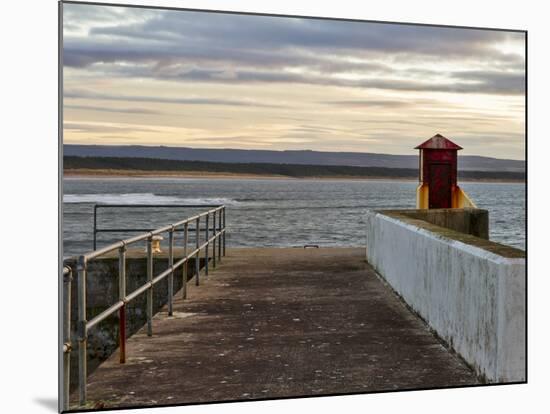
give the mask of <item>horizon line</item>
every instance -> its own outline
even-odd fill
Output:
[[[197,147],[170,145],[148,144],[119,144],[115,143],[111,144],[100,144],[66,143],[62,143],[63,146],[70,145],[105,147],[138,147],[161,148],[172,148],[196,150],[215,150],[244,151],[253,151],[276,152],[280,153],[285,152],[313,152],[324,153],[347,154],[360,154],[379,155],[402,156],[414,156],[414,154],[398,154],[375,152],[353,151],[334,151],[310,149],[264,149],[242,148],[233,148],[227,147],[219,148]],[[492,156],[480,155],[463,155],[460,157],[477,157],[510,161],[527,162],[525,159],[505,158],[500,158]],[[417,151],[413,146],[412,150]]]

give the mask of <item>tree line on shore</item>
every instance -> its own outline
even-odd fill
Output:
[[[316,165],[294,164],[257,163],[233,163],[194,161],[183,161],[163,159],[123,157],[92,157],[64,156],[64,170],[76,170],[80,169],[95,170],[109,170],[153,172],[195,172],[285,176],[295,178],[320,177],[366,177],[409,178],[418,178],[418,170],[409,168],[363,167],[349,166]],[[497,171],[463,171],[459,169],[459,178],[466,179],[508,180],[515,181],[525,180],[525,173],[521,172]]]

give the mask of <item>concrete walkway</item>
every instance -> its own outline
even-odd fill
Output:
[[[363,248],[283,249],[263,248],[259,249],[229,249],[221,264],[195,288],[193,279],[188,285],[188,299],[183,302],[177,294],[172,318],[162,311],[154,317],[154,337],[147,337],[143,329],[127,341],[127,364],[119,365],[117,352],[88,378],[88,407],[122,407],[252,399],[453,386],[480,383],[472,371],[455,355],[447,350],[417,317],[409,311],[391,290],[379,280],[372,268],[366,262]],[[72,402],[78,401],[74,392]]]

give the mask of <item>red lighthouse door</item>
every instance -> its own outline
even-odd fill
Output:
[[[451,208],[451,164],[431,164],[429,174],[429,208]]]

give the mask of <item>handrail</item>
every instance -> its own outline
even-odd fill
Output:
[[[94,250],[84,255],[86,261],[103,255],[119,248],[123,245],[128,245],[136,242],[141,241],[153,236],[168,232],[170,230],[175,227],[179,227],[183,225],[214,213],[222,209],[225,210],[225,206],[219,206],[216,208],[208,211],[191,217],[180,221],[176,223],[159,228],[128,239],[127,239],[111,244],[100,249]]]
[[[70,367],[71,338],[71,294],[72,270],[69,266],[64,266],[62,271],[63,283],[63,296],[64,300],[63,319],[63,393],[61,397],[62,401],[63,411],[68,410],[69,406]]]
[[[111,232],[119,233],[126,232],[147,232],[156,230],[154,229],[140,229],[132,228],[128,229],[122,228],[97,228],[97,224],[98,210],[101,208],[105,209],[106,208],[206,208],[219,207],[222,205],[216,204],[105,204],[100,203],[94,204],[93,215],[93,251],[97,250],[97,234]],[[193,220],[197,217],[195,216],[188,219],[189,221]],[[195,232],[194,228],[189,231]]]
[[[78,319],[77,326],[78,348],[79,402],[81,406],[86,403],[87,351],[88,331],[105,319],[117,312],[119,313],[119,323],[120,363],[125,363],[126,355],[126,305],[143,293],[147,292],[147,335],[152,336],[153,300],[153,286],[168,277],[168,314],[173,315],[173,281],[174,273],[179,267],[183,267],[183,298],[186,299],[187,268],[186,263],[193,257],[195,262],[196,285],[199,285],[200,268],[199,263],[201,251],[204,251],[205,272],[208,276],[209,246],[213,245],[212,263],[214,267],[225,253],[226,226],[224,205],[208,205],[211,209],[166,226],[131,237],[79,256],[77,265]],[[119,263],[119,300],[88,321],[86,306],[86,281],[89,261],[113,251],[118,251]],[[126,253],[128,246],[143,240],[147,240],[147,281],[128,295],[126,292]],[[156,275],[153,275],[153,237],[165,233],[169,233],[168,268]],[[66,315],[64,335],[64,351],[70,356],[70,335],[70,281],[69,281],[65,304],[68,308]],[[183,258],[174,263],[174,232],[184,230]],[[64,362],[64,392],[66,399],[64,403],[68,409],[69,365],[70,361],[66,355]],[[195,249],[188,252],[189,223],[195,223]],[[72,275],[72,269],[65,267],[62,275]],[[96,228],[96,214],[94,208],[94,239]],[[204,229],[204,242],[200,243],[200,234]],[[185,205],[185,207],[206,207],[203,205]],[[204,217],[205,225],[202,229],[200,223]],[[103,207],[120,205],[95,205]],[[213,219],[211,227],[209,223],[211,215]]]

